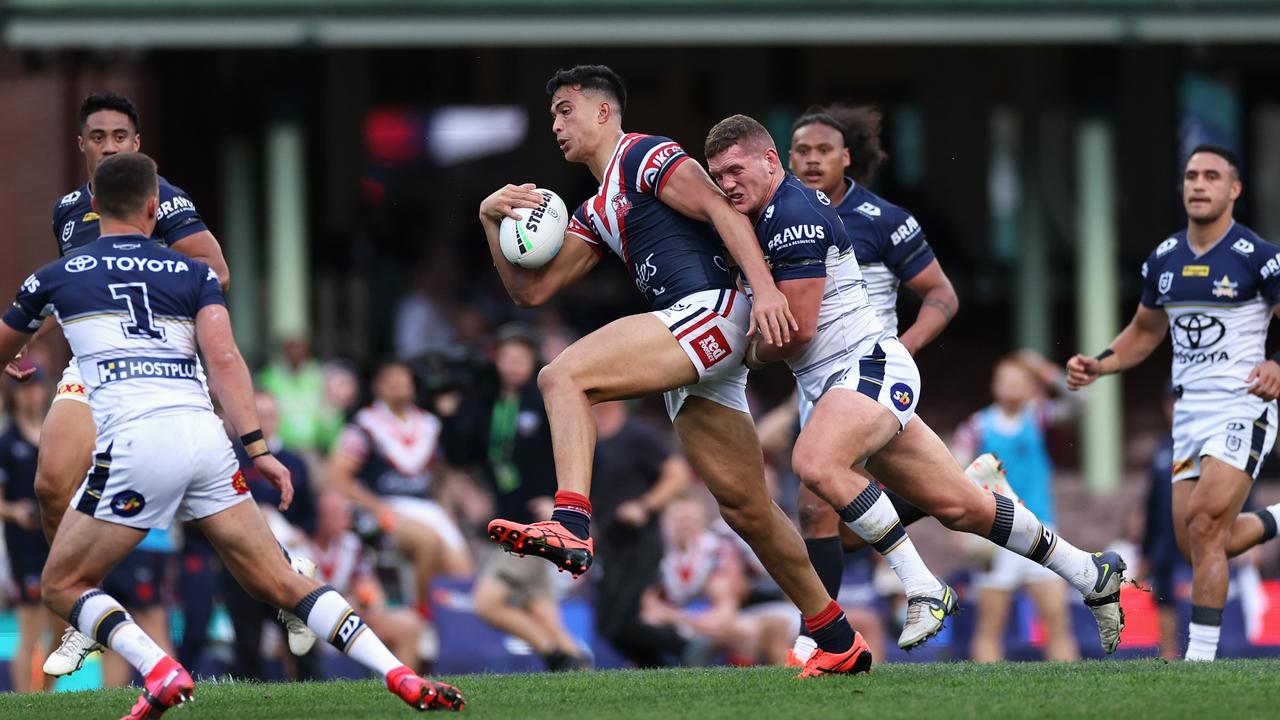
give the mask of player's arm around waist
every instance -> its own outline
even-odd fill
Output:
[[[543,305],[560,290],[586,275],[599,262],[600,254],[586,242],[571,233],[566,233],[561,249],[551,261],[539,268],[520,268],[508,261],[502,252],[499,239],[501,223],[504,216],[519,220],[515,208],[536,208],[542,203],[542,196],[533,191],[535,185],[527,184],[518,186],[509,184],[487,197],[480,207],[479,217],[485,232],[493,263],[509,295],[517,306],[528,308]]]
[[[198,260],[208,265],[217,275],[221,289],[225,292],[229,288],[230,274],[229,267],[223,254],[221,246],[211,232],[204,230],[187,236],[173,243],[170,248],[193,259]]]
[[[753,339],[752,346],[748,351],[748,365],[755,366],[786,359],[798,354],[805,349],[816,333],[819,312],[825,287],[825,275],[824,277],[791,279],[778,281],[777,287],[786,298],[798,324],[798,329],[792,332],[788,341],[779,345],[760,343]]]

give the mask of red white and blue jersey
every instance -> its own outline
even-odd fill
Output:
[[[659,586],[663,597],[675,606],[684,606],[705,596],[707,585],[715,573],[733,562],[735,549],[731,541],[707,529],[686,547],[681,548],[669,543],[659,566]]]
[[[116,423],[184,411],[213,411],[198,365],[195,317],[204,306],[225,304],[216,274],[205,264],[179,254],[142,235],[108,235],[95,240],[68,257],[49,263],[28,277],[2,320],[18,332],[33,333],[48,315],[56,317],[76,357],[99,434]]]
[[[936,259],[921,226],[911,214],[854,182],[851,178],[845,178],[849,190],[836,208],[852,241],[871,302],[881,323],[890,334],[898,335],[897,301],[900,283],[909,281]]]
[[[435,415],[415,407],[402,420],[386,404],[379,401],[357,412],[338,440],[338,447],[358,464],[357,479],[379,496],[402,496],[424,498],[432,484],[443,424]]]
[[[1273,307],[1280,303],[1280,246],[1267,242],[1242,224],[1233,223],[1224,236],[1205,252],[1197,256],[1188,243],[1185,229],[1161,242],[1142,266],[1143,288],[1141,302],[1144,307],[1164,310],[1168,316],[1173,349],[1172,382],[1184,390],[1241,394],[1246,390],[1246,379],[1253,368],[1265,359],[1265,344]]]
[[[622,136],[608,165],[598,192],[576,209],[565,233],[580,238],[602,255],[607,247],[621,258],[631,272],[638,290],[645,296],[651,310],[663,310],[687,295],[702,291],[735,288],[721,244],[710,225],[687,217],[661,201],[659,195],[675,169],[690,158],[680,146],[669,138],[632,133]]]
[[[53,209],[52,230],[58,242],[60,256],[66,256],[75,249],[86,245],[99,237],[99,217],[92,207],[92,196],[90,185],[86,184],[59,199]],[[183,190],[170,184],[165,178],[159,177],[159,205],[156,224],[152,237],[168,247],[184,238],[207,229],[193,202]]]
[[[821,379],[869,342],[885,334],[869,299],[852,240],[846,232],[844,224],[824,193],[808,187],[788,172],[757,221],[754,229],[775,281],[824,278],[824,290],[813,338],[803,351],[787,360],[802,388],[814,388],[808,397],[815,400],[826,386]]]

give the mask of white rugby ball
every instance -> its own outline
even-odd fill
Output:
[[[521,217],[519,221],[509,217],[504,218],[500,226],[500,246],[505,257],[514,265],[525,268],[537,268],[550,262],[560,250],[569,218],[564,202],[555,192],[539,188],[534,191],[542,195],[544,202],[537,208],[518,208],[514,211]]]

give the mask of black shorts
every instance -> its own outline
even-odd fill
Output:
[[[41,536],[39,543],[15,543],[8,548],[10,573],[17,590],[16,602],[22,605],[39,604],[41,600],[41,575],[48,556],[48,547]]]
[[[163,600],[162,593],[168,576],[169,554],[143,550],[135,550],[109,572],[102,584],[103,591],[115,598],[125,609],[148,609],[162,604]]]

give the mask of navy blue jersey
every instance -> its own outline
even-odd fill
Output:
[[[882,324],[890,332],[896,334],[898,325],[896,309],[899,287],[902,282],[908,282],[934,261],[935,257],[920,225],[911,214],[856,183],[847,177],[848,191],[836,208],[853,243],[871,301]]]
[[[733,280],[722,252],[723,248],[710,225],[688,218],[658,199],[663,187],[677,167],[690,158],[679,145],[668,138],[632,133],[621,139],[607,168],[598,193],[585,201],[573,214],[565,235],[578,237],[602,255],[606,247],[622,258],[632,273],[637,289],[644,295],[652,310],[665,309],[687,295],[706,290],[734,288]]]
[[[1274,305],[1280,304],[1280,247],[1265,241],[1244,225],[1235,222],[1222,238],[1200,256],[1195,254],[1188,243],[1185,229],[1161,242],[1142,266],[1143,288],[1141,303],[1147,308],[1162,309],[1168,314],[1173,351],[1172,382],[1189,391],[1245,392],[1247,377],[1254,367],[1265,359],[1264,347]]]
[[[824,377],[830,363],[851,353],[868,340],[879,337],[883,332],[866,292],[866,284],[861,276],[854,245],[840,217],[825,194],[808,187],[788,172],[754,225],[758,241],[776,282],[803,279],[824,279],[824,287],[814,336],[802,352],[787,360],[802,386],[816,377]]]
[[[63,256],[99,238],[99,215],[93,210],[91,188],[86,184],[62,197],[53,207],[52,229],[59,246],[59,255]],[[181,189],[172,185],[163,177],[159,177],[159,207],[156,224],[152,237],[167,246],[171,245],[184,238],[207,229],[189,196]]]
[[[20,332],[34,332],[48,315],[55,315],[76,357],[99,432],[113,422],[184,410],[212,410],[198,364],[194,318],[203,307],[224,302],[216,274],[205,264],[168,249],[155,240],[138,235],[111,235],[95,240],[68,257],[51,262],[28,277],[2,321]]]

